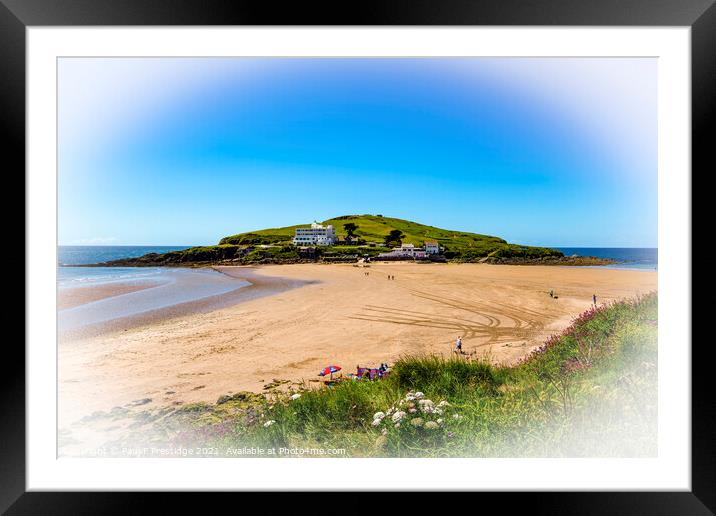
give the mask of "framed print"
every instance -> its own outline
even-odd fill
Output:
[[[19,513],[43,512],[59,503],[75,513],[84,495],[56,491],[211,491],[334,490],[549,491],[529,495],[555,512],[555,491],[580,491],[564,498],[585,504],[607,491],[614,511],[709,513],[712,507],[712,405],[698,384],[708,361],[692,342],[692,171],[710,166],[706,130],[712,125],[715,9],[708,1],[659,6],[546,3],[538,10],[526,5],[443,3],[439,9],[382,5],[347,18],[329,9],[273,12],[254,5],[217,3],[211,13],[189,2],[175,6],[2,1],[5,130],[26,177],[26,339],[14,362],[25,363],[25,373],[6,377],[6,413],[23,414],[5,426],[3,507]],[[93,504],[126,504],[118,495],[95,496]]]

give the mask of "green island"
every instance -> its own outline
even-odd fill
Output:
[[[578,256],[567,257],[557,249],[512,244],[499,237],[468,232],[443,229],[406,220],[378,215],[345,215],[322,221],[321,226],[335,228],[335,239],[326,245],[297,245],[294,240],[298,229],[307,228],[306,224],[259,230],[222,237],[217,245],[192,247],[187,249],[160,254],[152,253],[140,257],[117,260],[91,265],[106,266],[146,266],[169,265],[173,266],[238,265],[330,262],[355,262],[359,260],[406,259],[429,262],[476,262],[500,264],[579,265],[603,265],[615,262],[609,259]],[[429,242],[436,246],[436,253],[423,256],[419,254],[390,256],[391,252],[412,246],[420,250]]]
[[[110,445],[127,446],[138,440],[159,446],[213,449],[220,456],[250,456],[260,450],[304,450],[301,456],[312,456],[310,450],[346,450],[335,456],[386,457],[557,456],[563,457],[630,456],[656,456],[657,374],[657,293],[651,293],[641,297],[592,308],[579,315],[568,328],[552,337],[514,365],[495,365],[486,357],[406,356],[393,364],[388,375],[381,380],[343,379],[324,389],[273,378],[260,393],[242,392],[225,394],[214,403],[196,403],[130,413],[121,408],[88,416],[86,422],[130,420],[131,433]]]

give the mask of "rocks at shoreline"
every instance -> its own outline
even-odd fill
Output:
[[[339,263],[356,263],[356,257],[332,257],[329,261],[319,258],[313,259],[289,257],[274,257],[266,256],[258,259],[254,258],[250,259],[240,256],[218,256],[214,258],[208,258],[202,255],[192,256],[187,255],[177,256],[173,253],[160,254],[152,253],[140,257],[116,260],[94,264],[76,265],[83,267],[156,267],[160,266],[183,267],[200,267],[220,265],[251,265],[274,264]],[[451,263],[482,263],[498,265],[543,265],[566,266],[595,266],[615,264],[620,262],[612,259],[589,256],[548,256],[535,258],[517,257],[495,257],[489,256],[471,260],[451,259],[446,262]],[[372,259],[379,264],[382,260]],[[426,263],[430,261],[420,261]],[[408,262],[412,260],[403,260]]]
[[[561,257],[522,258],[499,258],[489,257],[479,261],[480,263],[497,264],[524,265],[545,265],[568,266],[594,266],[607,265],[619,263],[616,259],[602,258],[590,256],[563,256]]]

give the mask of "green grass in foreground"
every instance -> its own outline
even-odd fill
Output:
[[[347,381],[332,388],[276,394],[269,400],[253,394],[248,406],[245,394],[216,405],[197,404],[179,409],[163,419],[163,434],[173,446],[259,447],[344,448],[347,456],[456,457],[479,456],[656,456],[657,297],[655,293],[630,301],[624,301],[582,313],[567,330],[553,337],[520,364],[510,367],[493,366],[485,361],[470,361],[457,357],[448,359],[435,356],[405,357],[395,364],[389,377],[381,381]],[[374,426],[374,413],[388,413]],[[396,411],[405,412],[403,418],[394,416]],[[301,393],[296,400],[288,396],[293,393]]]

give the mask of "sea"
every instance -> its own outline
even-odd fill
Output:
[[[148,279],[160,275],[162,268],[144,267],[140,268],[132,267],[72,267],[78,265],[94,264],[119,259],[139,257],[149,253],[164,253],[188,248],[192,246],[58,246],[58,287],[78,286],[86,284],[100,284],[115,281],[120,281],[138,279]]]
[[[594,266],[598,268],[620,269],[649,270],[653,271],[658,269],[658,248],[607,248],[585,247],[553,247],[563,252],[565,256],[591,256],[601,258],[610,258],[616,260],[618,263],[603,266]]]
[[[119,283],[148,287],[140,290],[98,300],[58,311],[58,325],[61,330],[71,330],[93,324],[135,315],[180,304],[222,295],[249,286],[249,282],[231,277],[211,269],[198,269],[163,267],[79,267],[79,265],[93,264],[121,258],[137,257],[151,252],[162,253],[186,248],[191,246],[59,246],[58,253],[57,286],[60,293],[66,289],[104,287]]]

